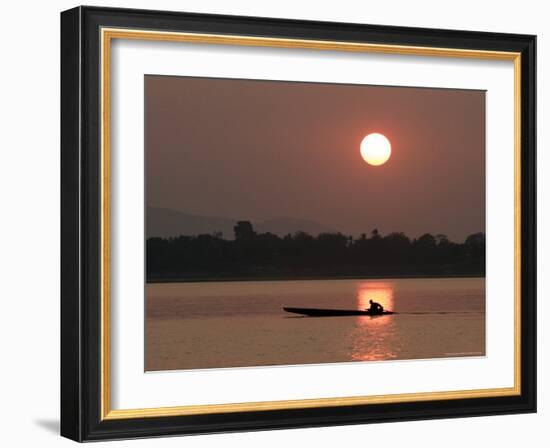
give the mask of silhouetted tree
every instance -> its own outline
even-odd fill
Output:
[[[236,240],[240,240],[247,239],[251,238],[255,236],[255,232],[252,225],[249,221],[238,221],[234,228],[234,235]]]
[[[464,243],[466,255],[470,264],[474,266],[479,270],[485,271],[486,238],[484,233],[477,233],[468,236]]]

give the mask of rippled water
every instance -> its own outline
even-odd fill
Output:
[[[146,296],[146,370],[161,370],[295,364],[466,356],[485,355],[485,280],[481,278],[445,278],[441,279],[328,280],[183,283],[148,284]],[[282,306],[357,309],[368,308],[370,298],[397,314],[387,316],[355,316],[312,318],[297,316],[283,311]]]

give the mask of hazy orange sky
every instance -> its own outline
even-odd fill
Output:
[[[427,232],[447,234],[453,241],[461,241],[469,234],[485,230],[485,91],[477,91],[289,82],[153,76],[145,76],[146,135],[146,201],[148,206],[164,207],[196,215],[257,221],[281,217],[308,219],[334,230],[355,235],[377,228],[382,234],[400,230],[413,238]],[[364,136],[373,132],[383,133],[392,143],[392,156],[385,165],[374,167],[364,163],[358,148]]]

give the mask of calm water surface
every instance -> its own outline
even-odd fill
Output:
[[[481,278],[448,278],[441,279],[331,280],[219,282],[201,283],[170,283],[148,284],[146,288],[146,370],[162,370],[296,364],[469,356],[485,355],[485,280]],[[312,318],[289,314],[282,310],[282,306],[359,309],[368,308],[371,299],[400,314],[388,316],[353,316]]]

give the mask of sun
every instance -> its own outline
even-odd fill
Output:
[[[360,151],[361,155],[366,162],[371,165],[376,166],[382,165],[388,161],[391,155],[391,145],[389,140],[383,135],[379,133],[372,133],[365,136],[360,145]]]

